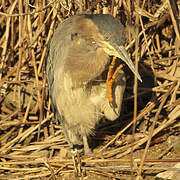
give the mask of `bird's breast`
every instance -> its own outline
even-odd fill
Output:
[[[72,81],[75,85],[85,83],[95,79],[97,77],[105,70],[110,58],[109,57],[104,51],[102,48],[98,48],[94,50],[89,48],[88,50],[87,47],[88,46],[79,46],[79,48],[75,47],[72,47],[69,51],[68,56],[65,62],[64,67],[64,72],[68,74],[71,77]]]

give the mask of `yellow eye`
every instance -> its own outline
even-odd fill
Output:
[[[104,39],[108,41],[109,39],[110,41],[110,36],[107,32],[105,35],[104,33]]]

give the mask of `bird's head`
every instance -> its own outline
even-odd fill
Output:
[[[124,46],[126,42],[126,35],[124,26],[121,24],[119,20],[110,15],[99,14],[95,15],[90,15],[86,14],[88,15],[83,15],[79,17],[84,17],[80,20],[81,22],[79,28],[83,34],[84,33],[87,37],[91,37],[96,45],[99,47],[103,48],[104,51],[110,56],[114,56],[119,58],[123,60],[124,61],[139,80],[142,81],[141,77],[137,71],[136,72],[135,67],[126,50]]]

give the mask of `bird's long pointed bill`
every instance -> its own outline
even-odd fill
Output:
[[[108,48],[105,48],[104,49],[106,52],[107,53],[112,56],[115,56],[123,60],[128,66],[137,78],[142,82],[141,76],[139,74],[135,69],[135,67],[126,50],[123,46],[113,46],[108,43],[105,45],[107,45],[106,47],[108,46]]]
[[[120,46],[117,50],[118,53],[116,54],[120,56],[116,56],[119,58],[123,60],[128,66],[135,75],[135,77],[136,75],[138,79],[142,82],[141,76],[139,74],[135,69],[135,67],[126,50],[123,46]]]

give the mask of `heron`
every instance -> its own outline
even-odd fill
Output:
[[[117,119],[120,115],[123,97],[126,85],[126,79],[123,69],[120,69],[115,80],[112,87],[113,102],[111,104],[108,99],[108,89],[106,81],[108,68],[111,62],[111,56],[116,57],[125,62],[137,78],[141,81],[141,78],[129,56],[124,46],[126,42],[126,37],[125,28],[120,21],[111,15],[99,14],[94,15],[86,14],[79,15],[75,15],[65,20],[59,24],[52,37],[48,45],[48,49],[46,61],[46,70],[48,86],[52,104],[52,109],[54,112],[56,120],[60,122],[65,136],[69,145],[73,149],[83,147],[85,155],[92,152],[89,145],[89,137],[94,134],[96,124],[104,117],[109,120],[113,121]]]

